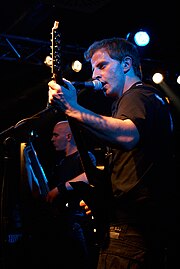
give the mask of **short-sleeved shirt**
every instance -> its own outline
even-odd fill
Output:
[[[122,197],[131,192],[141,185],[146,186],[146,192],[141,195],[149,196],[156,195],[161,199],[161,195],[164,195],[168,188],[168,183],[170,186],[170,178],[168,178],[171,173],[171,167],[173,155],[171,150],[172,142],[172,119],[167,101],[163,94],[157,90],[140,82],[135,84],[128,90],[113,104],[112,111],[112,116],[123,120],[130,119],[137,127],[140,137],[139,142],[134,149],[128,151],[122,148],[116,149],[111,149],[112,154],[110,159],[111,177],[112,187],[114,196],[118,204]]]
[[[81,157],[78,151],[74,153],[69,155],[64,158],[62,158],[56,166],[54,172],[54,179],[53,179],[55,186],[59,186],[58,185],[66,182],[78,176],[84,172],[83,163],[82,165]],[[69,205],[70,206],[74,208],[75,207],[79,209],[81,209],[80,205],[79,207],[79,202],[82,198],[77,195],[76,191],[67,191],[66,194],[65,198]],[[95,156],[89,151],[88,152],[89,156],[92,163],[95,167],[96,161]]]

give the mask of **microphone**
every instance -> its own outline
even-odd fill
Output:
[[[102,90],[102,89],[104,85],[102,82],[96,79],[96,80],[89,81],[85,82],[78,82],[76,81],[72,82],[73,85],[76,89],[76,87],[80,89],[85,88],[87,88],[95,90]]]

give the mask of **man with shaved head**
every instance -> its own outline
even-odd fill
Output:
[[[51,189],[47,195],[46,201],[52,204],[56,204],[59,210],[57,219],[54,229],[57,244],[60,247],[54,247],[52,252],[53,256],[57,254],[57,265],[60,262],[61,269],[65,269],[71,268],[72,264],[79,269],[91,269],[96,268],[96,250],[94,238],[95,238],[93,227],[94,224],[92,218],[88,216],[79,204],[81,199],[75,190],[74,191],[69,182],[75,182],[82,181],[88,184],[88,180],[83,168],[80,155],[78,150],[70,127],[68,121],[60,121],[55,124],[53,131],[51,140],[56,153],[56,162],[53,171],[51,181]],[[96,161],[94,155],[90,152],[88,152],[93,164],[96,165]],[[54,242],[52,246],[56,246]],[[56,249],[54,254],[54,248]]]

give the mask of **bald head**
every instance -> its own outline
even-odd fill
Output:
[[[68,121],[61,121],[55,124],[57,125],[54,126],[54,130],[56,130],[56,132],[60,133],[61,132],[65,134],[70,133],[72,133],[69,125]]]
[[[77,149],[71,130],[68,121],[61,121],[57,123],[56,123],[54,127],[53,132],[52,138],[51,140],[57,152],[58,151],[65,151],[66,153],[66,155],[68,155],[77,150]]]

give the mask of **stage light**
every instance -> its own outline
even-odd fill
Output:
[[[157,84],[160,84],[162,82],[164,78],[162,74],[160,73],[155,73],[152,77],[153,82]]]
[[[178,75],[177,78],[177,83],[180,84],[180,75]]]
[[[44,62],[47,66],[52,67],[52,57],[50,56],[46,56],[45,60],[44,61]]]
[[[131,32],[127,34],[126,39],[130,41],[135,43],[138,46],[142,46],[140,47],[148,45],[150,41],[150,37],[148,33],[147,32],[143,30],[140,30],[136,32]]]
[[[82,68],[82,63],[80,61],[76,60],[72,62],[72,70],[76,72],[80,72]]]
[[[149,44],[150,40],[149,34],[145,31],[141,31],[143,30],[139,31],[134,35],[134,39],[135,43],[139,46],[145,46]]]

